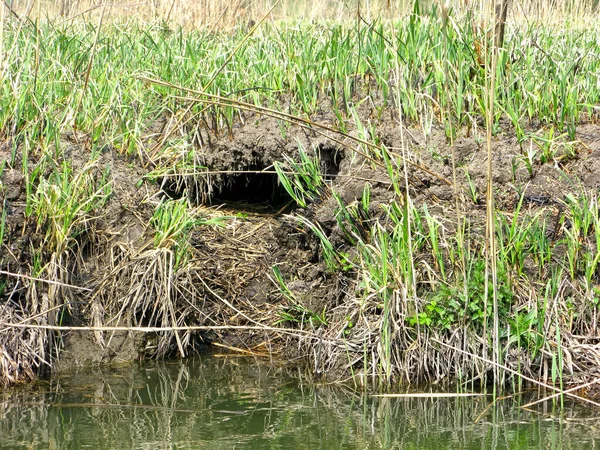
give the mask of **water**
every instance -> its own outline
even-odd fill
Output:
[[[600,448],[600,412],[567,403],[562,409],[550,403],[529,411],[518,407],[523,398],[505,399],[490,407],[491,397],[463,398],[376,398],[350,387],[313,384],[294,370],[270,367],[251,358],[221,357],[212,355],[171,362],[147,362],[120,368],[62,377],[0,393],[0,449],[366,449],[462,449],[589,449]]]

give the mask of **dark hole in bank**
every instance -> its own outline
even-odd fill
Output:
[[[298,206],[279,181],[277,174],[273,173],[272,165],[263,173],[264,167],[251,166],[243,169],[239,174],[234,172],[223,174],[221,180],[213,186],[211,198],[205,199],[204,203],[212,206],[224,205],[230,209],[242,211],[272,213],[289,213]],[[344,157],[344,153],[334,146],[320,145],[318,149],[321,165],[321,170],[326,180],[330,181],[336,178],[340,171],[340,164]],[[181,198],[184,194],[183,190],[177,187],[176,182],[166,183],[162,179],[162,189],[170,198],[177,199]],[[196,196],[192,193],[192,198]]]
[[[260,173],[260,169],[245,169],[243,173],[232,173],[224,174],[222,179],[212,187],[212,195],[208,198],[195,192],[191,193],[190,198],[195,199],[202,204],[215,206],[224,205],[229,209],[252,212],[275,213],[287,213],[294,209],[297,205],[279,181],[277,175],[273,173]],[[168,182],[168,180],[159,180],[163,192],[170,198],[176,200],[186,195],[185,187],[179,185],[175,182]]]
[[[210,203],[214,205],[224,204],[233,209],[244,210],[255,210],[260,209],[272,212],[283,212],[288,213],[297,207],[296,203],[287,192],[274,173],[260,173],[261,167],[246,168],[247,173],[239,174],[229,174],[214,192]],[[326,180],[334,180],[340,171],[340,165],[344,157],[344,152],[337,147],[328,143],[319,144],[317,149],[321,165],[321,170]],[[271,165],[269,171],[273,170]]]
[[[340,171],[340,165],[344,155],[343,150],[338,149],[337,147],[325,144],[321,144],[318,148],[321,162],[321,170],[325,175],[325,180],[334,180]]]
[[[214,205],[224,204],[232,209],[245,210],[264,210],[268,212],[288,212],[296,206],[296,204],[279,181],[276,174],[264,173],[245,173],[227,175],[220,185],[215,188],[210,203]]]

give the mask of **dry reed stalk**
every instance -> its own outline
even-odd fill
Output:
[[[580,390],[581,390],[596,384],[600,385],[600,378],[597,378],[589,382],[579,385],[575,386],[564,391],[558,392],[555,394],[530,402],[525,405],[521,406],[521,408],[525,409],[540,403],[557,398],[563,395]]]
[[[412,218],[413,204],[410,191],[408,166],[411,160],[408,156],[408,144],[405,138],[405,127],[403,109],[400,99],[400,80],[404,75],[401,71],[400,59],[397,52],[394,52],[394,74],[396,78],[395,89],[397,108],[401,152],[400,157],[402,164],[402,176],[404,184],[404,196],[401,200],[405,209],[405,217],[407,237],[408,242],[412,242],[413,238]],[[417,292],[417,276],[412,245],[407,245],[408,252],[406,256],[409,266],[407,279],[403,281],[400,294],[394,293],[390,320],[395,324],[395,328],[391,334],[393,336],[402,331],[397,322],[408,313],[409,308],[414,308],[414,315],[419,317],[420,309]],[[420,347],[422,336],[420,324],[416,323],[416,338],[408,345],[405,341],[403,347]],[[392,27],[392,38],[394,42],[398,41],[395,27]],[[390,345],[394,345],[397,351],[398,344],[393,339]],[[396,352],[396,360],[401,360]],[[388,377],[388,383],[392,377]]]
[[[496,49],[501,49],[504,44],[505,34],[505,30],[507,18],[508,11],[510,6],[510,0],[501,0],[501,4],[496,5],[495,12],[495,22],[494,41],[494,45]]]
[[[498,283],[496,225],[496,212],[493,179],[493,150],[492,145],[494,105],[496,82],[497,49],[495,45],[497,38],[495,34],[498,24],[494,6],[495,2],[487,2],[488,6],[485,16],[487,24],[491,21],[494,27],[486,26],[486,30],[491,28],[495,31],[490,40],[484,40],[486,93],[486,153],[487,157],[486,172],[486,240],[484,300],[484,310],[486,314],[489,300],[490,282],[491,278],[493,326],[492,335],[492,347],[494,367],[494,383],[497,385],[501,383],[501,374],[498,370],[501,366],[501,357],[499,337]],[[487,340],[487,316],[484,321],[484,340]],[[484,357],[487,357],[487,345],[484,349]]]
[[[7,0],[3,0],[1,5],[2,9],[6,8],[9,12],[17,21],[21,22],[22,20],[20,16],[15,10],[13,6],[13,1],[8,2]]]
[[[71,326],[49,325],[36,324],[14,323],[3,321],[0,324],[0,333],[10,329],[64,331],[117,332],[136,332],[149,333],[168,332],[191,331],[226,331],[230,330],[245,331],[265,331],[284,334],[298,338],[306,338],[322,342],[327,344],[345,347],[347,343],[340,339],[326,338],[306,330],[274,327],[266,325],[218,325],[176,326],[166,327],[158,326],[154,327],[134,326]]]
[[[542,382],[531,377],[529,377],[521,373],[506,366],[500,367],[504,371],[512,373],[522,379],[539,386],[556,392],[560,395],[566,395],[581,401],[588,403],[597,407],[600,407],[600,403],[596,402],[592,400],[572,393]],[[471,357],[478,359],[488,364],[495,366],[499,366],[500,365],[491,360],[485,358],[478,355],[469,353],[462,349],[452,346],[441,341],[436,338],[431,339],[438,344],[458,352],[466,353]]]
[[[74,289],[81,291],[87,291],[91,293],[92,289],[78,286],[62,282],[44,278],[34,277],[28,275],[15,273],[2,270],[0,270],[0,274],[12,277],[26,279],[32,281],[42,282],[42,283],[64,287]]]
[[[433,392],[429,393],[426,392],[422,393],[417,393],[395,394],[375,394],[371,397],[390,398],[454,398],[477,397],[483,397],[488,396],[491,394],[479,393],[437,393]]]
[[[515,395],[511,395],[507,396],[495,397],[492,402],[489,403],[483,410],[475,419],[473,422],[475,424],[479,423],[479,422],[488,412],[491,409],[501,401],[515,397],[513,396]]]

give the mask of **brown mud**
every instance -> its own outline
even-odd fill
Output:
[[[18,156],[11,167],[10,142],[0,148],[0,160],[5,161],[0,190],[6,225],[0,268],[14,275],[5,276],[1,321],[59,325],[248,326],[281,324],[281,312],[296,313],[274,282],[272,267],[277,266],[297,300],[309,311],[327,311],[331,323],[351,320],[358,288],[356,274],[329,272],[323,261],[318,240],[294,221],[296,215],[306,216],[318,223],[336,247],[351,250],[335,220],[336,201],[327,193],[304,209],[296,206],[272,173],[253,173],[262,170],[272,172],[274,162],[298,154],[298,142],[319,152],[328,184],[348,204],[359,201],[366,183],[371,188],[371,218],[384,220],[381,207],[395,197],[387,173],[351,149],[357,144],[339,137],[347,146],[307,129],[288,127],[282,135],[282,125],[274,119],[249,115],[244,123],[231,134],[196,143],[196,160],[211,173],[148,179],[152,165],[142,165],[138,158],[125,157],[113,148],[105,147],[96,161],[97,172],[109,171],[113,193],[101,210],[77,237],[77,251],[62,256],[60,287],[23,277],[32,273],[34,254],[49,262],[53,256],[44,249],[44,224],[36,223],[32,216],[26,217],[27,191]],[[3,369],[12,381],[33,376],[46,366],[65,371],[69,367],[118,362],[142,357],[189,353],[203,344],[216,343],[258,355],[279,353],[295,359],[310,360],[314,372],[347,375],[347,355],[343,350],[331,352],[336,335],[316,346],[271,331],[255,329],[166,332],[153,333],[49,331],[5,328]],[[427,137],[418,126],[405,129],[402,143],[400,126],[389,114],[374,126],[382,143],[398,153],[404,148],[413,164],[408,167],[409,196],[417,208],[424,204],[452,230],[457,194],[464,214],[484,232],[486,183],[485,139],[483,131],[458,138],[452,148],[442,130],[434,128]],[[566,194],[600,187],[600,125],[590,120],[578,127],[576,141],[566,143],[551,162],[534,163],[530,172],[523,162],[523,151],[510,127],[503,128],[493,139],[493,176],[498,208],[510,213],[523,195],[525,208],[543,211],[548,220],[550,234],[556,236],[560,202]],[[184,271],[175,271],[164,252],[152,246],[154,231],[149,224],[155,207],[162,198],[179,198],[187,194],[205,218],[225,217],[219,226],[200,225],[190,232],[190,262]],[[91,148],[87,135],[64,136],[65,158],[69,158],[75,173],[90,162]],[[26,319],[44,313],[49,299],[65,306],[62,318]],[[313,121],[332,125],[331,117],[316,115]],[[455,156],[457,187],[453,186],[452,152]],[[35,310],[26,310],[26,299],[35,298]],[[52,278],[42,270],[38,279]],[[160,140],[149,138],[148,148]]]

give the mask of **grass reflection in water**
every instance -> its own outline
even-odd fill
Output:
[[[423,398],[379,398],[344,386],[315,384],[296,372],[259,363],[252,359],[205,356],[182,361],[152,362],[62,377],[0,393],[0,448],[107,449],[222,449],[241,448],[264,449],[394,448],[411,449],[470,448],[593,448],[600,440],[600,429],[596,427],[592,411],[568,404],[561,409],[551,404],[537,405],[533,412],[519,408],[526,398],[513,398],[500,401],[490,408],[491,397]]]

